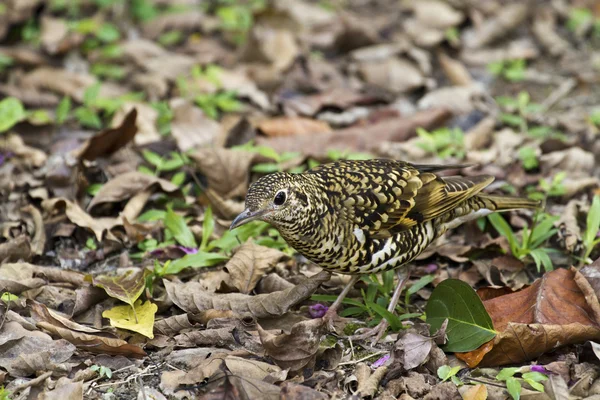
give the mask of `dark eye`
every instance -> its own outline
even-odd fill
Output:
[[[283,191],[279,191],[276,195],[273,202],[274,202],[274,204],[279,206],[284,204],[286,200],[286,193]]]

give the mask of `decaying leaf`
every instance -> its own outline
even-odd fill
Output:
[[[137,115],[137,111],[134,107],[126,116],[123,120],[120,126],[102,131],[88,140],[77,152],[77,158],[83,160],[94,160],[101,157],[106,157],[111,155],[128,144],[134,137],[138,131],[136,123]]]
[[[400,117],[387,119],[367,126],[352,127],[338,130],[326,135],[301,135],[286,137],[257,138],[257,143],[271,147],[279,152],[294,151],[301,151],[304,155],[325,156],[329,150],[335,149],[349,152],[374,150],[381,143],[387,141],[402,141],[416,134],[416,127],[422,127],[426,129],[431,129],[441,124],[449,118],[450,112],[446,109],[433,109],[419,112],[409,117]]]
[[[110,202],[120,202],[130,198],[140,192],[151,189],[153,187],[158,186],[163,192],[172,193],[179,191],[178,186],[166,180],[136,171],[132,171],[115,177],[103,185],[88,206],[88,210],[99,204]]]
[[[158,309],[157,305],[147,301],[143,304],[141,300],[137,300],[132,307],[126,306],[116,306],[109,310],[104,311],[102,316],[110,319],[111,326],[112,326],[137,332],[151,339],[154,338],[153,330],[154,324],[154,317]]]
[[[209,309],[224,310],[231,310],[241,314],[248,313],[257,318],[266,318],[283,314],[296,304],[308,298],[316,289],[322,283],[329,279],[329,272],[322,272],[289,289],[274,293],[252,296],[234,293],[228,294],[217,294],[208,292],[202,289],[202,285],[196,282],[189,282],[185,284],[163,281],[168,295],[175,304],[186,312],[195,313]]]
[[[40,331],[30,331],[25,329],[22,325],[17,322],[12,321],[5,323],[0,331],[0,344],[2,345],[0,353],[0,366],[5,369],[12,375],[18,377],[26,377],[32,375],[37,371],[53,371],[64,374],[69,372],[71,367],[66,362],[75,352],[75,346],[64,339],[54,340],[48,335]]]
[[[332,130],[328,123],[321,121],[300,117],[280,117],[265,120],[258,123],[258,129],[268,136],[288,136],[310,134],[317,134],[330,133]]]
[[[288,369],[295,371],[311,366],[316,357],[321,337],[325,332],[325,325],[322,319],[311,320],[300,322],[292,326],[290,333],[284,333],[276,334],[263,330],[259,325],[259,334],[267,355],[273,359],[276,364],[282,368]]]
[[[116,226],[121,225],[121,218],[116,218],[104,217],[94,218],[84,211],[79,205],[64,198],[56,198],[52,199],[42,201],[42,206],[47,212],[52,213],[58,210],[63,210],[69,220],[78,226],[91,230],[100,243],[103,239],[105,232],[108,239],[116,240],[110,231],[110,230]]]
[[[100,330],[82,325],[69,320],[53,312],[43,305],[36,302],[29,302],[32,308],[32,314],[37,326],[59,336],[69,342],[81,349],[95,353],[121,355],[136,357],[142,357],[146,355],[143,349],[118,338],[113,335]]]
[[[209,188],[213,190],[226,199],[233,197],[245,195],[249,181],[249,168],[255,157],[255,153],[219,148],[203,148],[195,151],[190,156],[196,163],[202,174],[206,176]]]
[[[484,305],[492,318],[495,330],[500,332],[493,341],[493,347],[487,344],[472,352],[459,356],[474,366],[481,359],[480,365],[484,366],[509,364],[529,360],[560,346],[582,342],[588,340],[600,340],[600,306],[595,293],[585,278],[576,270],[557,269],[546,274],[528,287],[519,291],[485,301]]]
[[[93,285],[104,289],[109,296],[117,299],[129,305],[133,308],[136,301],[143,292],[146,284],[145,278],[149,273],[149,271],[145,269],[129,269],[123,273],[115,276],[101,275],[90,278]]]
[[[258,282],[269,269],[273,267],[275,263],[286,255],[278,250],[263,246],[258,245],[249,240],[240,247],[228,262],[225,267],[231,277],[231,282],[241,293],[248,294],[253,290]]]

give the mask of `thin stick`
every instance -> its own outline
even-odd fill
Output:
[[[388,353],[388,351],[378,351],[380,352],[373,353],[358,360],[351,361],[345,362],[338,364],[339,366],[346,365],[351,365],[356,364],[360,362],[362,362],[370,358],[384,354]]]

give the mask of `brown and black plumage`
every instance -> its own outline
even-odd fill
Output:
[[[246,199],[246,210],[233,221],[232,228],[252,220],[263,220],[273,225],[290,245],[313,262],[330,271],[358,276],[399,268],[415,258],[430,244],[448,230],[465,222],[496,211],[537,207],[539,202],[515,197],[493,196],[480,192],[493,181],[493,176],[458,177],[440,177],[435,173],[453,166],[431,165],[416,165],[394,160],[376,159],[363,161],[342,161],[321,165],[301,174],[277,173],[263,177],[250,186]]]

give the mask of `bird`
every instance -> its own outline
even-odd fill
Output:
[[[343,160],[319,165],[302,173],[278,172],[263,176],[250,185],[245,200],[245,209],[232,221],[231,230],[256,219],[272,225],[292,248],[325,270],[351,276],[349,281],[323,318],[332,330],[334,317],[344,298],[361,276],[395,269],[399,281],[390,300],[388,311],[394,312],[404,286],[409,276],[408,264],[447,231],[467,222],[497,211],[505,211],[523,208],[537,208],[541,202],[524,198],[487,194],[481,191],[495,179],[489,175],[463,176],[439,176],[440,171],[467,167],[463,165],[422,165],[390,159],[372,159],[368,160]],[[383,318],[380,324],[356,338],[374,337],[377,342],[387,330],[387,321]]]

